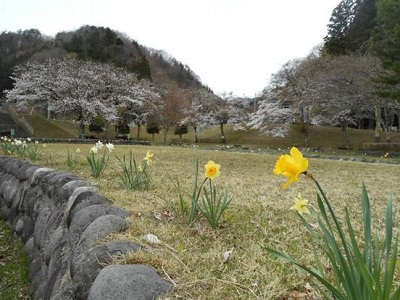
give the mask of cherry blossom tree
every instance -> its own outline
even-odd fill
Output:
[[[116,122],[118,118],[118,107],[128,107],[132,111],[134,107],[141,107],[144,98],[151,93],[148,84],[141,84],[134,74],[110,64],[98,63],[90,61],[84,61],[73,59],[51,59],[44,62],[30,62],[15,69],[13,78],[15,82],[14,88],[6,92],[7,101],[15,104],[17,109],[26,109],[32,107],[37,107],[47,110],[56,115],[73,117],[79,124],[80,134],[83,135],[85,124],[89,124],[96,116],[101,115],[109,123]]]
[[[294,116],[290,108],[286,106],[281,102],[279,100],[279,95],[276,91],[270,88],[265,88],[263,94],[260,99],[258,108],[255,112],[251,114],[247,126],[253,129],[258,130],[264,134],[272,136],[277,136],[284,137],[290,129],[290,125],[294,122]]]
[[[210,115],[213,121],[212,122],[220,127],[221,143],[226,143],[226,138],[224,130],[224,125],[229,124],[237,125],[241,124],[243,120],[243,116],[248,115],[243,109],[241,103],[235,101],[232,93],[225,93],[220,96],[215,95],[211,106]]]
[[[151,111],[147,109],[149,107],[148,103],[152,103],[156,102],[160,99],[160,95],[158,89],[150,82],[152,81],[142,79],[142,80],[136,82],[131,88],[133,97],[126,98],[120,101],[118,109],[120,121],[124,124],[131,125],[135,125],[137,128],[137,132],[136,139],[139,140],[140,136],[141,126],[147,123],[148,120],[151,115]]]
[[[350,148],[351,144],[347,129],[350,125],[357,126],[358,120],[374,115],[375,106],[377,105],[377,98],[374,92],[371,80],[374,73],[379,67],[378,61],[372,57],[352,55],[342,55],[344,56],[324,57],[318,58],[318,66],[310,79],[310,84],[313,88],[305,92],[305,95],[313,105],[311,111],[313,125],[321,125],[340,126],[346,148]]]
[[[198,136],[202,129],[212,124],[212,119],[210,114],[211,106],[213,100],[215,96],[212,92],[205,88],[196,89],[186,90],[187,100],[188,98],[187,106],[183,108],[183,118],[180,122],[181,125],[185,124],[191,126],[194,131],[194,144],[199,142]]]
[[[271,84],[276,90],[280,92],[280,100],[290,106],[295,117],[296,123],[300,124],[302,131],[304,134],[304,140],[305,146],[309,146],[310,140],[309,128],[311,124],[310,114],[309,111],[312,105],[309,98],[305,96],[305,92],[311,88],[310,82],[310,78],[315,70],[315,55],[313,52],[310,56],[304,59],[294,59],[289,61],[285,64],[282,67],[278,72],[271,77]]]

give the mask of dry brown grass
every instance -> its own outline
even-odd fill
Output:
[[[132,240],[146,246],[144,251],[136,252],[119,259],[117,263],[144,263],[154,266],[160,274],[173,282],[175,287],[168,299],[290,299],[292,291],[302,291],[310,278],[304,273],[268,255],[266,248],[270,247],[291,254],[307,264],[313,264],[311,239],[294,212],[289,210],[296,195],[300,192],[303,198],[309,199],[312,204],[316,204],[316,188],[312,181],[303,178],[283,192],[280,187],[285,179],[273,175],[272,171],[279,154],[273,155],[262,153],[240,153],[176,147],[115,146],[116,150],[112,153],[105,174],[95,181],[90,176],[85,154],[92,145],[48,145],[46,154],[39,163],[54,168],[76,173],[98,188],[100,193],[113,201],[116,206],[124,207],[131,212],[129,230],[118,237]],[[371,200],[375,223],[383,223],[388,196],[393,195],[397,206],[400,193],[400,178],[399,165],[378,163],[349,162],[323,159],[310,159],[309,170],[323,187],[338,213],[342,218],[344,207],[348,206],[357,228],[361,224],[360,197],[362,182],[366,184]],[[183,188],[190,194],[193,178],[194,162],[197,157],[201,166],[211,160],[221,164],[221,176],[214,181],[218,186],[227,188],[233,200],[219,229],[213,231],[203,218],[190,227],[179,212],[179,202],[177,194],[167,177],[164,168],[180,180]],[[152,188],[148,191],[125,191],[119,185],[118,178],[121,174],[121,169],[115,156],[129,155],[130,149],[140,161],[150,149],[158,159],[150,166]],[[82,152],[75,167],[70,169],[65,165],[67,147],[72,152],[79,147]],[[157,245],[149,244],[143,236],[150,233],[155,235],[163,242]],[[223,253],[233,248],[233,254],[227,262],[223,264]],[[154,216],[161,213],[161,220]]]

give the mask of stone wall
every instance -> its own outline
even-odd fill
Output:
[[[141,265],[112,265],[112,257],[124,254],[130,251],[141,251],[141,245],[127,240],[113,240],[102,242],[110,234],[126,230],[128,226],[128,212],[123,209],[112,206],[109,200],[97,193],[95,189],[73,174],[33,165],[24,160],[0,155],[0,215],[11,224],[15,233],[22,239],[29,257],[29,275],[31,280],[30,291],[33,299],[49,299],[53,300],[66,299],[91,299],[95,300],[110,299],[154,299],[158,296],[167,294],[173,287],[171,283],[159,276],[151,266]]]

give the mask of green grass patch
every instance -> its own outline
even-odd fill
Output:
[[[233,126],[225,124],[224,129],[227,145],[240,145],[244,147],[253,147],[270,148],[274,149],[290,147],[294,145],[300,146],[304,146],[304,136],[298,126],[294,124],[286,137],[272,137],[264,135],[256,130],[233,130]],[[79,134],[77,124],[70,120],[48,120],[42,116],[38,115],[32,115],[26,114],[25,116],[28,121],[35,129],[35,138],[78,138]],[[309,127],[310,139],[310,148],[314,148],[323,149],[327,151],[339,151],[340,148],[344,148],[345,144],[342,133],[340,128],[334,127]],[[362,149],[363,143],[374,142],[374,130],[363,130],[348,128],[348,134],[351,146],[355,150]],[[199,140],[199,144],[221,144],[220,126],[211,126],[198,134]],[[181,140],[178,135],[174,134],[173,126],[169,131],[166,138],[167,144],[194,144],[194,138],[193,128],[188,127],[188,133],[183,135]],[[141,126],[139,134],[139,140],[146,140],[155,145],[164,145],[164,136],[162,130],[157,134],[153,135],[147,133],[146,126]],[[106,131],[98,134],[85,130],[86,135],[101,139],[116,139],[115,126],[109,125]],[[130,138],[136,141],[138,134],[138,127],[135,126],[130,129]],[[400,135],[397,133],[392,133],[392,142],[396,143],[400,142]],[[382,132],[382,140],[385,138]]]
[[[23,248],[23,245],[19,239],[13,235],[11,228],[5,221],[0,218],[0,299],[5,300],[26,299],[30,299],[29,294],[28,258]]]
[[[35,138],[75,138],[79,137],[77,125],[71,121],[67,120],[49,120],[41,116],[37,115],[24,115],[28,122],[31,124],[35,131]]]

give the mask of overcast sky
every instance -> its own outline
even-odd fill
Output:
[[[40,30],[43,34],[53,36],[58,32],[75,30],[84,25],[90,25],[107,27],[124,33],[144,46],[166,51],[179,61],[189,66],[200,78],[203,83],[207,85],[216,93],[231,92],[238,96],[253,96],[267,86],[271,75],[277,71],[288,60],[305,57],[317,45],[322,43],[327,31],[327,25],[333,9],[339,4],[341,0],[106,0],[0,0],[0,31],[12,31],[35,28]]]

